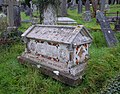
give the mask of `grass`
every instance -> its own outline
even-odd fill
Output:
[[[89,60],[87,68],[85,72],[85,76],[83,77],[83,81],[79,86],[73,87],[68,86],[49,77],[42,74],[36,69],[28,65],[22,65],[18,62],[17,57],[18,56],[24,51],[25,47],[24,43],[20,42],[14,43],[10,45],[1,45],[0,48],[0,94],[98,94],[103,90],[105,90],[107,85],[110,83],[111,79],[116,77],[120,72],[120,47],[119,43],[116,47],[110,48],[107,47],[105,40],[103,36],[102,32],[96,32],[92,31],[91,34],[93,38],[93,42],[89,50],[90,56],[90,60]],[[80,22],[80,24],[84,24],[89,27],[92,28],[96,28],[95,22],[86,23],[79,19],[79,15],[77,15],[76,11],[74,11],[68,10],[69,15],[70,13],[69,17],[73,18],[78,22]],[[19,30],[24,31],[32,24],[27,24],[23,23],[19,29]],[[120,33],[116,33],[118,40],[120,40]]]

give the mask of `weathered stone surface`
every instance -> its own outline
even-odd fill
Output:
[[[111,28],[110,25],[110,24],[107,20],[103,13],[101,11],[97,11],[97,13],[96,17],[99,22],[104,35],[107,43],[109,47],[111,47],[117,44],[118,41],[114,34],[114,33]]]
[[[90,1],[88,0],[86,0],[85,6],[85,10],[88,11],[90,11]]]
[[[105,10],[105,6],[106,2],[104,0],[100,0],[100,9],[103,13]]]
[[[85,68],[86,67],[89,55],[88,54],[88,49],[89,45],[92,41],[92,38],[86,28],[82,25],[76,26],[78,27],[72,26],[62,26],[52,25],[54,26],[48,25],[33,25],[35,26],[31,26],[22,36],[26,44],[26,49],[25,51],[19,59],[21,59],[21,63],[23,61],[27,61],[35,65],[39,68],[46,71],[44,71],[42,71],[46,73],[50,68],[51,70],[48,74],[54,78],[59,80],[66,83],[66,84],[73,85],[77,85],[76,81],[77,82],[79,82],[83,75]],[[63,78],[66,78],[68,81],[67,81]],[[70,82],[69,81],[73,81],[72,83]],[[62,77],[63,79],[60,78]]]
[[[82,8],[83,4],[82,6],[82,0],[78,0],[78,12],[79,14],[82,13]]]
[[[61,4],[60,4],[58,16],[62,17],[67,16],[67,0],[60,0]]]
[[[74,24],[76,24],[78,23],[74,20],[70,18],[66,17],[58,17],[58,22],[56,23],[64,25]]]
[[[84,21],[89,22],[91,21],[91,16],[92,16],[90,11],[85,11],[82,15]]]
[[[44,15],[43,13],[44,17],[43,24],[46,25],[53,25],[57,24],[57,19],[56,10],[53,5],[49,4],[45,10],[44,8]]]

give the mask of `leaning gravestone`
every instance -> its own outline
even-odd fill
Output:
[[[78,0],[78,14],[82,13],[82,9],[83,5],[82,4],[82,0]]]
[[[37,11],[37,7],[34,3],[33,6],[33,12]]]
[[[96,17],[99,22],[103,33],[105,37],[107,43],[109,47],[111,47],[115,45],[116,45],[116,44],[118,41],[116,37],[115,36],[115,35],[110,26],[110,24],[107,19],[102,12],[98,10],[97,13]]]

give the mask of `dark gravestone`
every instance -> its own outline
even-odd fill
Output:
[[[85,11],[82,15],[83,20],[87,22],[90,22],[91,20],[91,12],[89,11]]]
[[[113,31],[112,30],[110,26],[110,24],[107,20],[107,19],[102,12],[98,11],[95,13],[97,13],[96,16],[96,18],[100,24],[102,31],[104,34],[104,36],[109,47],[111,47],[115,45],[116,45],[116,44],[118,41],[115,36]]]
[[[26,8],[25,12],[26,16],[30,16],[32,12],[32,11],[27,5]]]
[[[100,0],[100,10],[104,12],[105,8],[105,4],[106,4],[105,0]]]
[[[78,0],[78,14],[82,13],[82,0]]]
[[[25,6],[23,5],[20,6],[20,11],[24,12],[25,8]]]
[[[85,10],[88,11],[90,11],[90,1],[88,0],[86,0],[85,6]]]
[[[120,23],[119,12],[117,10],[117,16],[116,20],[115,29],[116,31],[120,31]]]
[[[3,0],[0,0],[0,6],[2,6],[3,2]]]
[[[20,11],[20,7],[18,6],[14,6],[14,25],[17,27],[21,25],[21,20]]]
[[[114,4],[115,2],[115,0],[111,0],[111,4]]]

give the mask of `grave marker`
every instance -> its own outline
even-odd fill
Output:
[[[84,21],[89,22],[91,21],[91,12],[89,11],[85,11],[82,15]]]
[[[102,31],[103,32],[107,43],[109,47],[111,47],[115,45],[116,45],[116,44],[118,41],[115,36],[113,31],[112,30],[108,21],[107,20],[107,19],[101,11],[97,11],[97,13],[96,17],[100,24]]]
[[[104,12],[105,8],[105,4],[106,4],[105,0],[100,0],[100,11]]]
[[[86,0],[85,6],[85,10],[88,11],[90,11],[90,1],[88,0]]]
[[[82,13],[82,8],[83,4],[82,6],[82,0],[78,0],[78,14]]]
[[[4,4],[2,5],[7,6],[7,14],[8,22],[8,26],[7,31],[12,31],[15,27],[16,29],[15,25],[14,21],[15,23],[14,13],[14,6],[18,6],[18,2],[15,0],[4,0]]]

